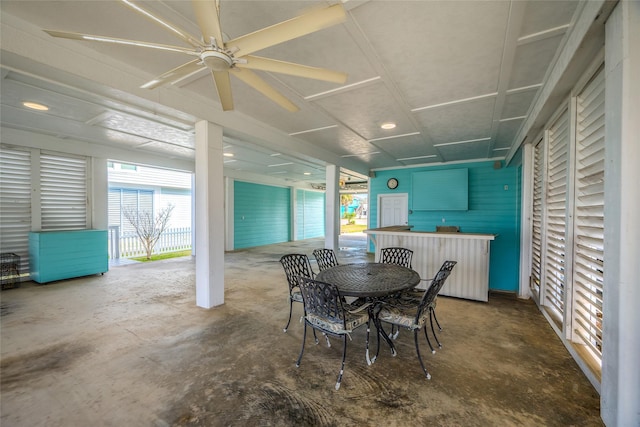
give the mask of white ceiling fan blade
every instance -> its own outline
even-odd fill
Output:
[[[267,97],[282,107],[291,112],[295,112],[299,110],[299,108],[275,89],[272,87],[257,75],[248,69],[240,69],[234,68],[232,70],[235,76]]]
[[[271,46],[306,35],[342,22],[346,19],[346,13],[341,4],[336,4],[327,8],[312,11],[297,17],[254,32],[229,41],[225,44],[228,49],[237,48],[236,57],[241,57]]]
[[[202,47],[203,45],[200,41],[192,36],[187,32],[174,25],[167,22],[156,16],[147,10],[143,8],[139,5],[128,0],[121,0],[124,4],[141,14],[147,18],[160,25],[164,28],[170,31],[183,40],[194,47]]]
[[[283,61],[250,55],[244,57],[248,63],[237,62],[236,67],[280,73],[307,78],[333,82],[342,84],[346,82],[347,77],[346,73]]]
[[[229,74],[227,71],[223,71],[213,72],[212,70],[212,74],[220,101],[224,111],[229,111],[234,109],[233,99],[231,90],[231,86]]]
[[[216,42],[218,47],[223,48],[224,44],[219,18],[219,11],[217,1],[212,1],[192,0],[192,4],[198,25],[200,27],[205,43],[208,43],[213,36]]]
[[[175,68],[142,85],[141,88],[146,89],[154,89],[165,84],[173,83],[182,78],[201,69],[205,68],[199,58]]]
[[[177,52],[199,57],[199,53],[197,51],[181,47],[131,40],[102,36],[78,33],[57,31],[53,30],[42,30],[53,37],[77,40],[83,40],[117,44],[151,48],[162,50]]]

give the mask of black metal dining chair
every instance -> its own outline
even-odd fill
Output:
[[[399,328],[405,328],[413,331],[417,355],[423,371],[428,380],[431,376],[425,367],[420,351],[418,337],[419,330],[423,329],[427,342],[433,353],[435,351],[429,339],[427,328],[427,321],[431,324],[432,333],[435,333],[433,326],[434,301],[445,283],[457,261],[445,261],[438,272],[427,290],[419,294],[415,292],[403,292],[387,299],[380,303],[377,317],[378,321],[386,322]],[[416,297],[420,294],[420,298]]]
[[[299,367],[303,356],[306,338],[307,325],[327,336],[341,337],[343,341],[343,350],[341,366],[335,387],[337,391],[340,387],[345,366],[347,339],[355,329],[366,324],[367,328],[366,346],[368,351],[369,339],[369,329],[370,318],[368,309],[371,304],[367,303],[357,306],[353,306],[344,302],[337,287],[331,284],[300,276],[298,283],[304,304],[304,321],[305,325],[301,350],[295,366]]]
[[[312,269],[308,256],[305,254],[300,254],[294,253],[282,256],[280,260],[285,272],[289,290],[289,303],[290,307],[288,321],[282,332],[286,333],[291,320],[293,302],[303,303],[303,299],[298,286],[298,277],[314,278],[315,274]]]
[[[412,268],[411,261],[412,261],[413,251],[409,249],[401,247],[388,247],[386,248],[382,248],[381,251],[380,262],[383,263],[400,265],[408,268]],[[392,325],[391,332],[389,335],[392,339],[396,339],[399,333],[399,329],[395,331],[395,325]]]
[[[408,268],[412,268],[411,262],[413,254],[413,251],[409,249],[400,247],[389,247],[387,248],[382,248],[381,251],[380,262],[384,263],[400,265]]]
[[[317,262],[318,267],[320,271],[339,265],[335,252],[331,249],[324,248],[322,249],[314,249],[313,254]]]

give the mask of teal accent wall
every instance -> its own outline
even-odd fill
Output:
[[[235,249],[259,246],[290,241],[291,207],[291,193],[289,188],[264,185],[238,181],[234,181],[234,245]]]
[[[296,214],[297,226],[296,239],[299,240],[324,236],[325,232],[325,193],[321,192],[304,190],[296,190],[296,201],[297,205]]]
[[[414,226],[413,231],[435,231],[436,225],[460,226],[460,232],[498,234],[495,240],[491,242],[489,287],[494,290],[517,292],[519,285],[521,170],[521,166],[494,168],[494,161],[405,169],[376,171],[376,177],[370,180],[370,223],[374,228],[378,218],[377,194],[400,193],[409,193],[409,224]],[[425,171],[453,169],[467,167],[469,176],[468,190],[469,202],[467,211],[411,211],[413,204],[412,173]],[[393,176],[400,182],[396,190],[389,190],[386,186],[386,181]],[[440,191],[449,191],[444,184]]]

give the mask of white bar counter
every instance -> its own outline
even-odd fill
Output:
[[[375,246],[375,261],[380,260],[380,249],[387,247],[402,247],[413,250],[412,268],[420,274],[421,279],[432,279],[444,261],[449,260],[458,261],[439,295],[443,295],[488,302],[489,280],[490,242],[497,236],[493,234],[464,233],[458,232],[433,232],[411,231],[412,226],[407,226],[395,226],[364,230],[370,236]],[[429,286],[430,282],[423,282],[417,287],[424,288]]]

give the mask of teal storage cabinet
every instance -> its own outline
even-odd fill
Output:
[[[29,232],[29,240],[30,274],[32,280],[40,283],[108,272],[108,253],[107,230],[73,230],[66,231]]]

